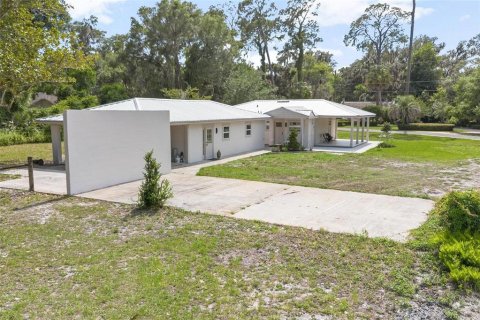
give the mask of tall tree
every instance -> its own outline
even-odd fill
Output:
[[[282,21],[281,21],[284,32],[288,35],[283,49],[281,53],[284,57],[283,61],[288,61],[288,56],[294,59],[297,72],[297,82],[303,82],[304,78],[303,71],[305,51],[308,49],[313,48],[317,43],[323,41],[319,35],[319,26],[317,22],[314,18],[318,15],[317,11],[320,7],[320,3],[310,0],[288,0],[286,8],[281,10]]]
[[[268,68],[270,75],[270,79],[273,83],[274,79],[272,60],[270,54],[270,46],[273,40],[277,38],[277,34],[279,30],[278,12],[275,3],[268,0],[244,0],[239,3],[237,12],[238,14],[238,24],[242,42],[246,44],[247,49],[255,48],[260,57],[261,69],[264,74],[266,74],[268,63]]]
[[[44,83],[51,83],[70,82],[74,80],[66,74],[65,69],[83,68],[87,63],[83,53],[71,46],[76,41],[75,36],[68,32],[66,26],[69,19],[67,7],[63,1],[57,0],[39,0],[13,1],[0,1],[0,106],[10,110],[13,105],[21,96],[25,96],[32,89]]]
[[[200,22],[198,26],[197,39],[188,49],[186,54],[185,71],[185,81],[192,87],[198,88],[203,96],[207,95],[212,96],[216,100],[220,100],[224,94],[223,90],[225,82],[231,72],[238,55],[239,49],[239,44],[235,39],[235,32],[227,26],[224,14],[217,10],[210,10],[201,17]]]
[[[405,43],[406,39],[401,24],[410,14],[397,7],[391,7],[388,4],[380,3],[371,5],[365,10],[365,13],[351,24],[349,33],[344,38],[344,43],[348,46],[355,46],[357,49],[368,52],[369,50],[373,50],[375,57],[375,63],[379,71],[382,65],[382,56],[384,52],[394,49],[398,44]],[[376,96],[377,105],[381,103],[382,99],[382,90],[378,90]]]
[[[141,7],[138,12],[140,21],[132,19],[132,23],[138,23],[145,38],[145,48],[147,55],[160,55],[164,61],[167,72],[167,83],[169,88],[183,88],[181,60],[185,57],[185,51],[190,44],[194,41],[201,12],[194,3],[177,0],[163,0],[154,7]]]
[[[82,49],[85,54],[93,54],[104,37],[106,32],[98,29],[97,26],[98,22],[98,18],[94,16],[90,16],[89,18],[86,18],[81,21],[74,21],[70,27],[72,31],[76,33],[77,37],[78,47]]]
[[[407,73],[406,90],[405,90],[407,95],[409,94],[410,90],[411,73],[412,61],[413,40],[414,32],[415,13],[416,7],[416,0],[412,0],[413,4],[411,14],[411,20],[410,35],[409,39],[408,60],[408,68]]]

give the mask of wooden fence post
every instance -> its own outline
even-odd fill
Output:
[[[29,184],[29,191],[33,192],[34,190],[34,184],[33,167],[33,159],[32,157],[28,157],[27,160],[28,164],[28,168]]]

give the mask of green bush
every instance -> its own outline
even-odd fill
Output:
[[[453,130],[455,126],[454,124],[434,123],[418,123],[400,124],[399,122],[398,126],[399,130],[406,130],[427,131],[453,131]]]
[[[141,208],[159,208],[163,207],[166,201],[173,196],[172,188],[168,180],[165,179],[161,180],[161,175],[159,171],[160,165],[153,156],[153,150],[145,154],[145,161],[144,176],[145,180],[141,184],[138,197],[138,206]]]
[[[289,151],[299,151],[301,148],[301,146],[299,142],[298,141],[298,130],[294,129],[291,129],[289,135],[287,147]]]
[[[443,225],[451,232],[468,232],[475,233],[480,231],[480,191],[471,190],[462,192],[458,191],[452,192],[445,196],[437,202],[434,212],[440,216]]]
[[[50,138],[49,135],[42,131],[36,131],[30,134],[23,133],[19,131],[15,130],[0,130],[0,146],[5,146],[19,144],[32,143],[36,143],[49,142]]]
[[[444,229],[439,231],[433,239],[433,242],[438,249],[438,255],[441,262],[448,268],[451,278],[458,283],[470,285],[475,289],[480,290],[480,191],[455,191],[448,194],[438,201],[433,212],[439,219],[439,224]]]
[[[451,278],[456,282],[461,283],[467,283],[472,285],[476,290],[480,289],[480,234],[471,235],[465,234],[447,235],[443,241],[439,248],[439,257],[443,264],[449,269]]]

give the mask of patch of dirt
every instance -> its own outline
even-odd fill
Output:
[[[450,184],[452,188],[459,189],[480,188],[480,160],[468,160],[465,165],[456,167],[441,171],[442,175],[444,175],[443,179]]]
[[[255,249],[251,249],[241,250],[234,250],[216,257],[217,262],[224,265],[227,265],[233,260],[240,258],[243,266],[248,267],[252,267],[257,266],[263,264],[269,260],[269,255],[271,251],[264,249]]]

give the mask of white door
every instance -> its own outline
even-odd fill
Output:
[[[285,140],[284,141],[284,136],[283,121],[276,121],[274,131],[275,129],[275,144],[283,144]]]
[[[204,155],[204,159],[211,160],[209,159],[214,159],[213,139],[213,128],[209,127],[210,128],[204,128],[203,131],[203,137],[204,149],[203,147]]]

